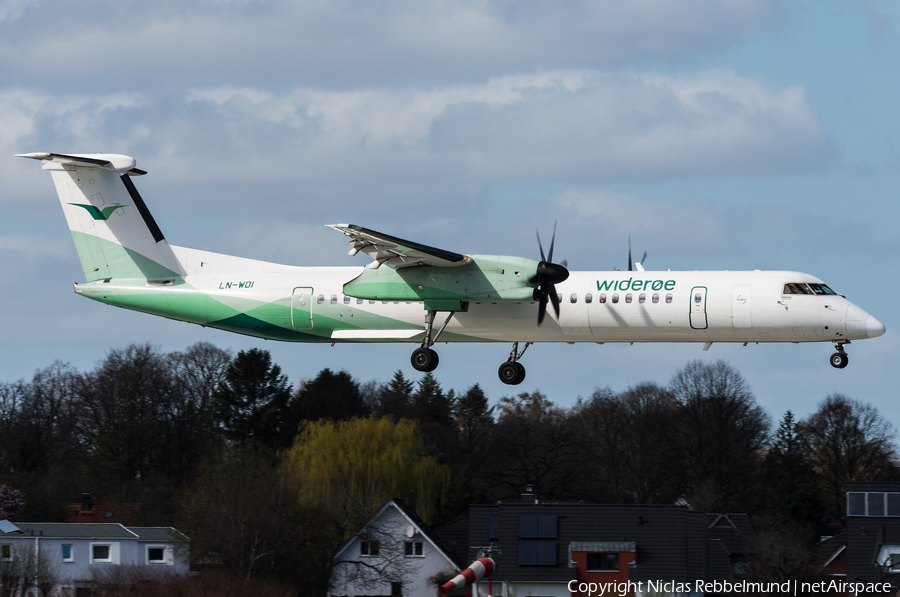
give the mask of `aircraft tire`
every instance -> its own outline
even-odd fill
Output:
[[[830,360],[831,365],[835,368],[842,369],[848,365],[849,359],[848,355],[845,353],[836,352],[831,355]]]
[[[498,376],[502,382],[508,385],[518,385],[524,380],[526,372],[524,366],[517,362],[505,361],[500,367],[498,371]]]
[[[420,347],[413,352],[411,356],[411,364],[417,371],[426,372],[430,372],[435,370],[439,363],[439,356],[435,351],[429,348],[424,348]]]

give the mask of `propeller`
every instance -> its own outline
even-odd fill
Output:
[[[536,232],[541,258],[534,276],[529,279],[529,283],[536,286],[534,293],[535,300],[539,302],[538,327],[542,323],[546,313],[548,299],[552,304],[558,320],[560,313],[560,306],[555,284],[563,282],[568,278],[569,274],[565,261],[561,264],[556,264],[552,262],[555,241],[556,223],[555,221],[549,252],[545,258],[538,230]]]
[[[633,271],[632,260],[631,247],[630,234],[628,236],[628,271]],[[647,257],[647,253],[645,250],[641,259],[639,262],[642,266],[645,261]]]

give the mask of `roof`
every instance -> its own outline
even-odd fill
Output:
[[[80,524],[58,523],[27,523],[23,522],[16,525],[22,533],[5,533],[12,536],[19,535],[64,538],[135,539],[139,536],[120,524],[110,523],[94,523]]]
[[[64,522],[71,523],[120,523],[124,525],[130,525],[139,522],[142,503],[112,503],[99,500],[95,502],[91,500],[90,509],[83,509],[84,503],[73,503],[66,506],[69,515]]]
[[[447,560],[451,562],[460,569],[465,567],[453,550],[449,548],[430,526],[423,521],[400,499],[392,498],[385,503],[366,523],[360,530],[360,533],[374,521],[379,519],[390,507],[397,511],[427,539]],[[338,558],[353,542],[356,538],[351,538],[337,553],[335,558]]]
[[[413,510],[412,511],[402,499],[394,499],[390,500],[415,525],[424,536],[452,562],[462,569],[469,564],[462,562],[455,550],[451,549],[437,534],[434,530],[421,519],[417,515]]]
[[[169,542],[175,541],[180,542],[185,542],[190,541],[188,537],[182,533],[171,527],[128,527],[128,530],[138,535],[138,541]]]

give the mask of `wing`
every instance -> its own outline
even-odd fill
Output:
[[[352,257],[361,251],[375,260],[367,267],[375,269],[383,265],[396,269],[424,265],[438,267],[454,267],[472,263],[471,257],[395,237],[354,225],[345,224],[327,225],[351,238],[349,243],[352,247],[349,253]]]

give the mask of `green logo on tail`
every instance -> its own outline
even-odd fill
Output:
[[[85,204],[81,204],[69,203],[72,205],[84,208],[90,213],[94,220],[106,221],[111,214],[116,210],[127,206],[125,205],[114,204],[102,209],[102,210],[93,205]]]

